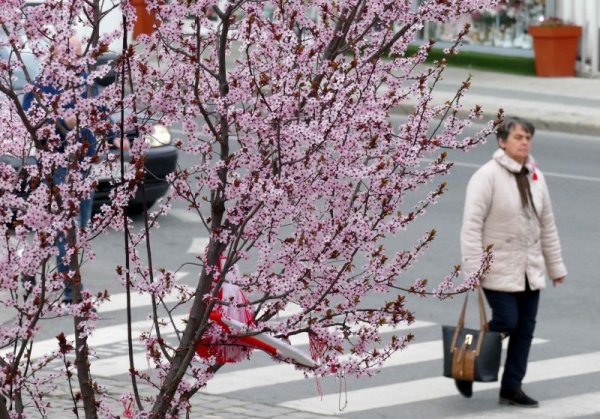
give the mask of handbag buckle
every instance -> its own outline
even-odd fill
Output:
[[[465,342],[467,345],[471,345],[472,344],[473,336],[472,334],[467,334],[465,337]]]

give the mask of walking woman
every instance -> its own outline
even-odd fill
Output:
[[[529,353],[536,321],[540,291],[546,284],[546,272],[555,286],[564,282],[567,273],[561,257],[561,248],[552,210],[549,194],[544,177],[529,154],[535,129],[531,123],[520,118],[507,118],[497,132],[498,148],[491,160],[482,166],[472,177],[467,188],[461,234],[461,246],[464,272],[468,275],[480,267],[482,251],[487,245],[493,244],[494,259],[489,273],[481,284],[493,314],[488,330],[504,333],[510,337],[500,392],[500,403],[526,407],[538,407],[538,402],[525,394],[521,386],[526,372]],[[472,381],[455,381],[459,392],[466,397],[472,397]]]

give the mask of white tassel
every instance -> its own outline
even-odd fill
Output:
[[[225,305],[220,305],[216,308],[223,316],[241,323],[246,326],[251,327],[255,325],[253,310],[249,305],[249,302],[239,287],[233,283],[240,275],[237,265],[234,265],[226,275],[227,282],[223,282],[219,294],[219,299],[225,303]],[[218,350],[219,354],[230,362],[238,362],[248,358],[252,350],[246,346],[236,344],[235,340],[227,340],[229,344],[223,345],[219,345]]]
[[[244,295],[238,286],[230,283],[223,283],[219,293],[219,299],[228,305],[219,306],[219,311],[226,317],[240,322],[249,326],[254,326],[254,318],[252,309],[249,305],[249,301]]]
[[[254,327],[255,325],[253,310],[239,286],[235,284],[241,276],[238,266],[234,264],[226,275],[226,281],[222,283],[218,295],[218,299],[224,304],[216,304],[213,310],[224,318],[230,319],[246,327]],[[243,344],[237,338],[228,338],[222,343],[209,338],[202,338],[201,342],[197,349],[198,354],[203,357],[216,356],[218,362],[227,363],[239,362],[248,358],[253,348]],[[222,265],[219,265],[219,271]]]

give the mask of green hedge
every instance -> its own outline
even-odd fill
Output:
[[[427,60],[429,62],[446,58],[449,65],[472,68],[474,69],[533,76],[535,73],[534,58],[525,57],[499,55],[470,51],[460,51],[458,55],[448,56],[444,54],[443,49],[433,48]],[[418,46],[410,45],[407,51],[407,55],[413,55],[418,51]]]

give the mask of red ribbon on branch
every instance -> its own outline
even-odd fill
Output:
[[[278,359],[290,360],[300,365],[312,368],[316,367],[316,363],[310,356],[295,348],[286,342],[264,333],[251,330],[256,327],[253,311],[248,300],[238,286],[228,281],[223,283],[218,294],[218,299],[225,304],[216,304],[209,316],[210,321],[216,323],[228,337],[224,338],[220,337],[210,336],[205,332],[196,347],[196,353],[201,357],[207,359],[214,356],[217,363],[236,363],[248,358],[254,349],[259,349]],[[217,262],[218,273],[215,277],[215,283],[221,279],[222,269],[222,264],[225,259],[222,255]],[[236,264],[226,276],[232,275],[232,279],[240,274]],[[313,349],[314,339],[311,339],[311,349]],[[236,333],[241,335],[248,334],[250,336],[235,336]],[[317,349],[318,353],[322,348]]]

